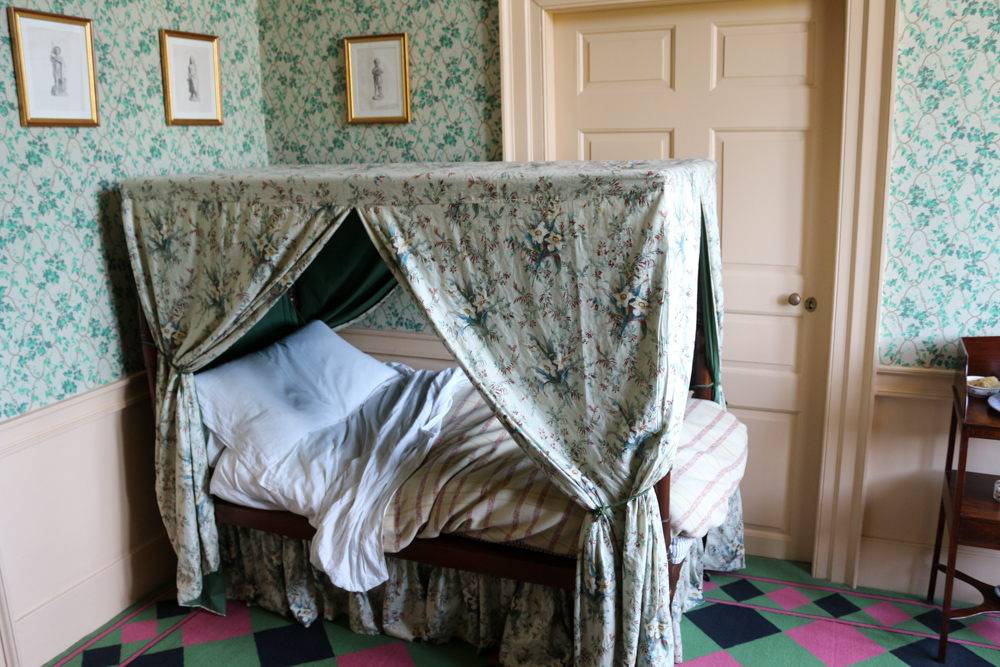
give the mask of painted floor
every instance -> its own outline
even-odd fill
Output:
[[[682,629],[686,667],[786,666],[793,667],[876,667],[940,665],[935,661],[940,609],[914,597],[868,589],[851,589],[811,578],[804,564],[750,557],[747,569],[733,574],[715,574],[706,585],[707,603],[686,613]],[[137,667],[291,667],[301,665],[349,667],[481,667],[496,664],[495,654],[479,655],[471,645],[455,640],[443,645],[428,645],[382,636],[357,635],[349,630],[345,621],[316,623],[306,629],[290,619],[231,601],[225,617],[178,606],[169,593],[133,607],[50,663],[48,667],[110,667],[126,665]],[[947,664],[951,667],[1000,666],[1000,618],[983,615],[953,622]]]

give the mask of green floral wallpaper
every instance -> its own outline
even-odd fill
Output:
[[[966,335],[1000,335],[1000,52],[1000,7],[995,0],[902,0],[896,101],[880,338],[880,363],[905,366],[952,367],[956,361],[957,339]]]
[[[137,338],[137,305],[120,219],[119,181],[129,176],[261,165],[267,162],[262,100],[256,3],[233,0],[42,0],[34,2],[17,2],[17,6],[93,19],[101,125],[95,128],[24,128],[20,126],[6,10],[0,19],[0,421],[112,381],[142,368]],[[224,127],[166,127],[164,117],[158,39],[160,27],[220,35],[224,94]]]
[[[290,162],[500,160],[500,85],[497,4],[490,0],[381,0],[263,0],[256,4],[229,0],[39,0],[18,6],[93,18],[102,126],[95,128],[20,128],[6,14],[0,20],[0,421],[117,379],[142,367],[136,337],[136,303],[119,220],[118,181],[129,176]],[[1000,53],[1000,11],[994,0],[902,0],[898,78],[880,345],[881,363],[931,367],[952,365],[959,335],[1000,334]],[[164,124],[157,30],[163,27],[216,34],[222,38],[225,124],[222,128],[169,128]],[[342,37],[407,31],[410,41],[413,122],[408,124],[347,125]],[[395,293],[358,325],[383,329],[426,330],[426,320],[405,294]]]
[[[493,0],[443,0],[434,2],[403,0],[368,2],[360,0],[278,0],[260,5],[261,54],[270,163],[342,163],[349,162],[501,160],[501,119],[498,4]],[[343,37],[402,32],[408,33],[413,122],[406,124],[346,124],[346,86],[342,41]],[[429,326],[419,308],[399,289],[356,325],[370,328],[424,331]]]
[[[375,3],[361,0],[274,0],[260,3],[261,56],[270,163],[339,163],[352,162],[500,160],[500,84],[498,3],[494,0],[381,0]],[[346,124],[346,93],[342,41],[343,37],[406,32],[409,42],[412,123],[387,124]]]

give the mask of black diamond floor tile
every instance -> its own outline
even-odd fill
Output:
[[[192,608],[179,606],[174,598],[169,600],[161,600],[156,603],[156,615],[157,619],[162,619],[185,615],[192,612]]]
[[[859,607],[851,602],[839,593],[834,593],[830,595],[815,601],[815,604],[829,614],[834,618],[841,618],[850,614],[860,611]]]
[[[309,662],[332,659],[334,654],[321,622],[315,622],[308,628],[296,624],[262,631],[254,635],[261,667],[291,667]]]
[[[89,649],[83,651],[81,667],[107,667],[119,665],[121,645],[114,645],[99,648]]]
[[[690,611],[685,616],[720,647],[727,650],[735,646],[776,634],[782,631],[755,610],[718,603]]]
[[[891,651],[893,655],[910,667],[941,667],[941,663],[937,662],[937,658],[939,643],[937,639],[928,638]],[[947,667],[994,667],[998,663],[985,660],[961,644],[950,642],[947,650],[946,663]]]
[[[184,648],[176,648],[164,651],[145,653],[137,657],[133,662],[129,663],[131,667],[184,667],[185,663]]]
[[[934,633],[940,634],[942,614],[940,608],[934,608],[922,614],[913,618],[920,622],[930,629]],[[966,624],[963,621],[952,619],[949,624],[949,633],[965,628]]]
[[[720,586],[721,591],[728,595],[734,600],[738,602],[744,602],[752,598],[762,595],[762,591],[749,581],[741,578],[740,580]]]

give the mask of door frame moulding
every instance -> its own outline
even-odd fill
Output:
[[[864,500],[864,469],[874,404],[878,328],[891,113],[893,104],[896,31],[900,0],[845,0],[845,22],[841,132],[841,167],[839,176],[837,236],[829,376],[826,392],[813,575],[837,582],[856,585]],[[503,159],[513,161],[551,160],[554,156],[554,115],[551,85],[553,66],[553,14],[569,11],[691,4],[700,0],[500,0],[500,29]]]

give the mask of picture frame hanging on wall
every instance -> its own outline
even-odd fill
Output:
[[[347,123],[405,123],[411,121],[411,106],[409,84],[408,39],[407,33],[388,34],[344,38],[344,49],[347,95]]]
[[[21,126],[99,126],[99,115],[96,70],[91,19],[81,18],[12,7],[8,7],[8,15]]]
[[[223,113],[219,45],[219,38],[216,36],[164,29],[159,30],[166,124],[171,126],[192,125],[223,125]]]

